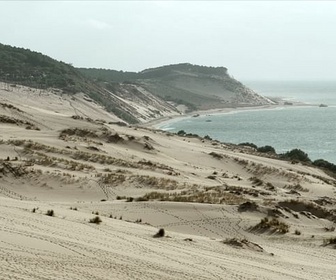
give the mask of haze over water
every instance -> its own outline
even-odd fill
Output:
[[[310,104],[318,105],[322,103],[328,105],[327,109],[316,106],[307,106],[303,107],[291,106],[286,106],[273,109],[268,109],[239,111],[223,114],[202,116],[195,118],[187,118],[166,124],[159,128],[175,132],[180,130],[184,130],[189,133],[195,133],[201,136],[208,135],[213,138],[225,142],[238,144],[244,142],[250,142],[259,146],[270,145],[274,147],[279,154],[295,148],[298,148],[306,152],[313,161],[321,158],[336,164],[336,150],[335,146],[336,134],[336,81],[332,82],[320,82],[245,82],[245,84],[260,94],[271,97],[281,97],[290,101],[300,101]]]

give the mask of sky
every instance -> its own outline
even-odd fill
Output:
[[[336,80],[336,1],[144,1],[1,1],[0,3],[0,43],[34,50],[78,67],[101,68],[128,71],[139,71],[149,68],[178,63],[189,63],[208,66],[227,66],[230,75],[240,80]]]

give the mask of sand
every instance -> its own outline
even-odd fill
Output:
[[[250,149],[203,139],[183,137],[146,127],[123,127],[109,123],[119,120],[83,95],[64,96],[52,91],[41,92],[23,87],[16,87],[14,91],[0,90],[0,115],[15,121],[15,123],[0,122],[0,279],[315,279],[335,279],[335,250],[332,245],[325,245],[325,240],[335,237],[335,180],[323,171],[300,163],[296,164],[260,155]],[[288,233],[282,234],[275,229],[252,230],[264,217],[275,218],[289,226]],[[161,227],[166,231],[163,238],[153,237]],[[257,208],[242,207],[246,201],[255,203]],[[73,132],[76,127],[78,134],[61,134],[66,128]],[[96,215],[100,217],[101,224],[90,223]],[[48,210],[53,210],[54,216],[47,215]],[[86,130],[92,134],[83,135]]]

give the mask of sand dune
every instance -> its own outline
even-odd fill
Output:
[[[16,87],[13,91],[0,90],[0,194],[0,279],[7,279],[315,279],[335,279],[335,250],[332,244],[327,244],[335,235],[335,179],[321,170],[301,163],[295,164],[268,157],[262,157],[250,149],[195,137],[183,137],[144,127],[130,127],[113,124],[119,120],[82,95],[65,96],[55,92]],[[166,231],[163,238],[153,238],[161,227]],[[103,221],[99,224],[89,222],[97,215]],[[274,217],[279,224],[270,224]],[[46,215],[52,209],[54,215]],[[280,232],[285,228],[288,232]]]

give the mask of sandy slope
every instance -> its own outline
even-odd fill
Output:
[[[160,239],[151,237],[157,230],[150,226],[136,224],[106,217],[99,226],[87,222],[92,217],[86,208],[74,211],[64,206],[39,202],[18,202],[11,199],[1,198],[0,214],[1,228],[0,272],[3,279],[195,279],[334,279],[334,253],[330,249],[296,239],[283,241],[279,238],[260,240],[259,244],[264,248],[266,252],[258,252],[231,247],[222,243],[220,238],[209,238],[202,235],[208,230],[198,231],[199,235],[184,235],[168,230],[168,237]],[[197,211],[189,213],[189,219],[193,219],[198,215],[209,215],[208,223],[201,226],[203,218],[191,224],[200,229],[213,223],[221,224],[224,231],[232,230],[230,223],[209,216],[220,210],[209,209],[205,206],[196,205]],[[43,214],[50,208],[54,208],[56,217],[51,217]],[[171,208],[166,204],[161,206],[147,204],[148,208]],[[185,219],[186,215],[178,216],[179,211],[173,208],[177,219]],[[34,214],[30,210],[37,205],[39,209]],[[185,241],[189,237],[193,241]],[[228,234],[237,235],[233,232]]]
[[[61,96],[50,91],[41,93],[32,89],[17,88],[13,91],[0,90],[0,115],[3,121],[0,128],[0,279],[315,279],[335,279],[335,250],[330,246],[323,246],[324,239],[334,237],[335,180],[322,171],[312,167],[259,156],[249,149],[202,139],[181,137],[164,132],[138,127],[125,127],[109,124],[117,119],[83,96]],[[289,232],[285,234],[250,230],[265,217],[275,217],[289,225]],[[155,191],[159,198],[146,201],[126,202],[126,197],[143,197]],[[233,238],[249,240],[243,247],[231,246],[222,242]],[[241,210],[240,205],[246,201],[255,202],[258,208]],[[159,228],[166,229],[166,238],[152,238]],[[79,128],[78,134],[65,134],[60,137],[62,131],[68,128]],[[103,222],[98,225],[88,221],[98,214]],[[53,217],[45,215],[51,209],[56,213]],[[82,135],[86,131],[91,131],[90,135]],[[83,117],[76,120],[73,115]],[[308,208],[311,203],[316,208]],[[169,199],[176,201],[159,201]]]

